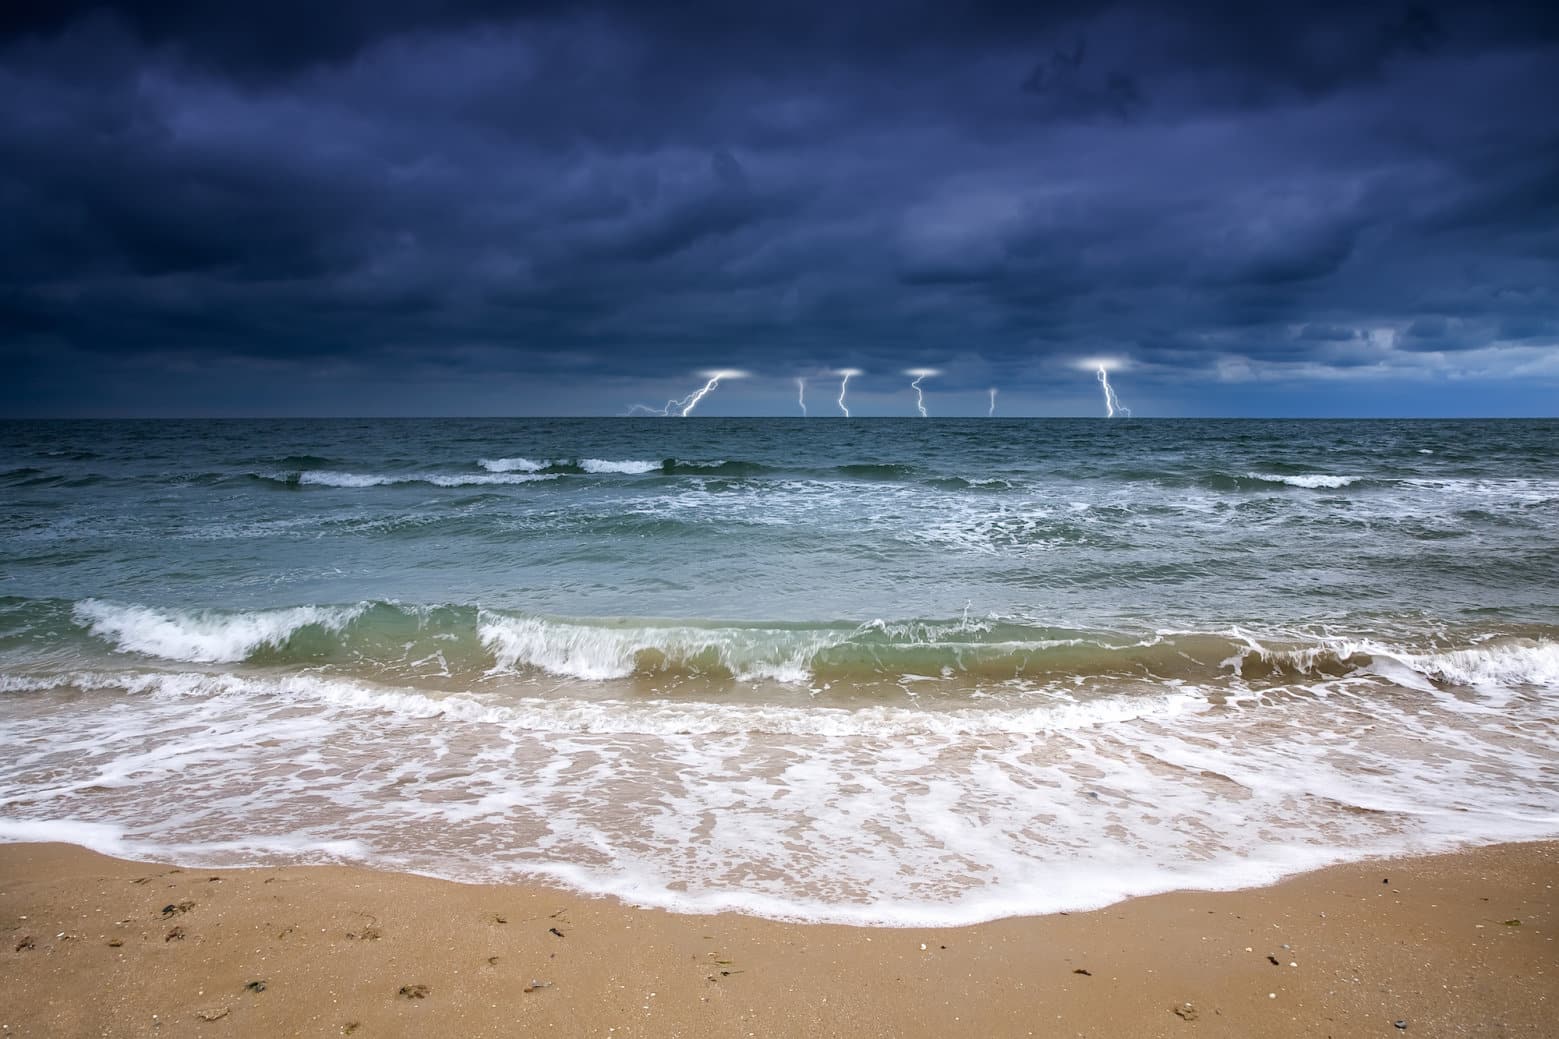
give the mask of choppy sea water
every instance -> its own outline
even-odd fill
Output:
[[[1162,889],[1237,887],[1339,859],[1559,835],[1559,422],[1448,422],[715,420],[695,419],[0,423],[0,839],[66,839],[115,853],[207,864],[344,861],[473,880],[538,879],[666,907],[878,924],[949,923],[1091,906]]]

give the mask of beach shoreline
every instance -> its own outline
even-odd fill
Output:
[[[681,915],[530,884],[474,885],[341,865],[203,870],[125,861],[62,844],[0,844],[1,1034],[6,1036],[552,1034],[613,1036],[734,1035],[1465,1035],[1552,1036],[1559,1016],[1559,841],[1482,846],[1447,854],[1344,864],[1306,873],[1260,889],[1144,895],[1103,909],[944,928],[875,928],[779,922],[735,914]]]

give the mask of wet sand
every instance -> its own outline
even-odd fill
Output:
[[[529,885],[478,886],[341,867],[205,870],[124,862],[61,844],[0,845],[0,1035],[9,1036],[719,1036],[1559,1036],[1559,841],[1493,847],[1440,856],[1340,866],[1253,891],[1152,895],[1102,910],[943,929],[876,929],[778,923],[734,915],[681,916]]]

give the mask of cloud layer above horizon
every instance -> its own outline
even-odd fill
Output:
[[[0,356],[13,377],[0,397],[4,414],[609,414],[686,395],[704,370],[747,368],[754,376],[711,394],[699,413],[797,413],[795,380],[858,367],[861,414],[914,412],[905,369],[934,368],[932,407],[983,415],[993,386],[1006,413],[1094,413],[1100,400],[1080,359],[1117,358],[1120,394],[1141,413],[1553,413],[1559,371],[1559,17],[1552,7],[1472,4],[825,4],[802,0],[762,12],[728,4],[279,3],[258,6],[190,3],[25,5],[0,16]]]

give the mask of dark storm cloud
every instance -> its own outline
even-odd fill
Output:
[[[783,376],[850,364],[886,371],[961,358],[939,384],[1025,378],[1055,362],[1107,352],[1167,379],[1446,364],[1449,356],[1558,346],[1559,146],[1547,99],[1559,93],[1559,20],[1544,9],[1470,5],[889,5],[787,4],[758,14],[727,4],[285,3],[258,6],[184,3],[8,6],[0,24],[0,360],[23,375],[4,399],[8,410],[45,410],[35,398],[63,371],[125,382],[158,377],[174,403],[183,373],[214,368],[325,376],[389,368],[419,377],[525,375],[554,388],[599,372],[630,380],[735,364]]]
[[[1126,73],[1115,71],[1102,75],[1095,69],[1085,68],[1087,38],[1079,37],[1070,49],[1056,52],[1033,68],[1022,83],[1022,89],[1044,101],[1038,111],[1064,117],[1086,116],[1094,113],[1109,114],[1123,120],[1130,117],[1143,103],[1141,89],[1135,78]]]

